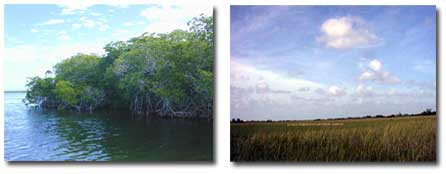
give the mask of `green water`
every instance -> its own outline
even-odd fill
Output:
[[[212,121],[157,119],[134,120],[126,113],[102,113],[88,114],[48,112],[38,111],[27,108],[21,101],[24,97],[25,93],[5,93],[5,135],[5,157],[5,161],[132,161],[213,161],[213,125]]]

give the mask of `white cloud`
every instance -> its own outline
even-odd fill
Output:
[[[398,83],[401,81],[398,77],[394,76],[389,72],[383,71],[385,72],[377,71],[365,71],[360,75],[359,80],[367,81],[367,80],[380,82],[381,83]]]
[[[34,29],[31,29],[32,34],[33,33],[36,33],[40,31],[38,30],[33,28]]]
[[[367,80],[380,82],[381,83],[397,83],[401,81],[399,78],[391,74],[390,72],[384,71],[380,68],[382,68],[382,64],[379,60],[375,59],[374,59],[369,62],[369,65],[367,69],[364,69],[364,70],[361,74],[358,79],[362,81],[367,81]]]
[[[65,30],[61,30],[63,31],[58,32],[57,35],[59,39],[64,40],[70,40],[71,38],[67,33]]]
[[[213,12],[212,6],[182,6],[160,5],[155,5],[157,6],[152,6],[141,11],[140,15],[146,18],[149,22],[148,26],[146,27],[146,31],[150,32],[163,33],[170,32],[176,29],[187,29],[187,22],[193,18],[203,14],[207,16],[211,16]]]
[[[253,66],[239,62],[231,58],[231,85],[238,87],[243,87],[243,88],[256,86],[258,84],[262,82],[268,84],[268,88],[277,89],[281,89],[289,91],[298,91],[302,88],[306,88],[306,90],[321,88],[322,86],[321,84],[314,82],[298,78],[291,77],[270,71],[266,70],[259,69]]]
[[[144,21],[128,21],[123,24],[125,26],[130,26],[143,25],[144,23]]]
[[[130,21],[126,22],[122,25],[127,26],[132,26],[136,25],[134,22]]]
[[[104,14],[96,12],[94,12],[89,13],[93,16],[97,16],[95,17],[99,16],[102,16]]]
[[[379,81],[386,83],[396,83],[400,82],[400,79],[398,77],[394,76],[391,74],[389,73],[391,72],[381,72],[379,75],[378,73]]]
[[[184,25],[168,22],[162,22],[158,23],[153,23],[148,25],[145,30],[150,33],[167,33],[173,31],[177,29],[183,29],[183,30],[187,29],[186,25]]]
[[[77,13],[81,13],[81,14],[85,12],[88,8],[92,6],[92,4],[63,4],[58,6],[62,8],[62,14],[67,15],[72,15]]]
[[[119,8],[127,8],[131,5],[125,4],[110,4],[108,5],[114,7]]]
[[[17,61],[21,62],[46,60],[51,61],[64,59],[74,55],[78,53],[84,53],[88,54],[92,53],[99,54],[103,54],[104,52],[102,47],[106,43],[79,43],[75,44],[62,44],[55,46],[45,46],[21,45],[9,48],[5,48],[5,60],[12,61]],[[66,34],[66,32],[62,31],[57,34]]]
[[[55,46],[36,45],[20,45],[13,47],[8,47],[4,48],[4,67],[5,79],[4,83],[6,84],[5,89],[12,90],[22,90],[25,88],[25,84],[28,77],[32,77],[38,75],[43,76],[46,70],[52,70],[54,65],[62,60],[72,56],[78,53],[94,53],[99,55],[104,54],[103,46],[105,43],[96,43],[86,43],[66,44],[62,43]]]
[[[113,29],[112,35],[115,40],[129,40],[131,38],[139,36],[139,33],[135,33],[125,29],[115,29],[114,31]]]
[[[65,21],[62,19],[50,19],[50,20],[43,22],[37,25],[43,25],[41,26],[46,25],[50,25],[63,24]]]
[[[374,73],[369,71],[365,71],[360,75],[359,79],[362,80],[369,80],[373,78],[374,78]]]
[[[82,27],[82,24],[78,23],[73,23],[72,25],[73,29],[78,29]]]
[[[374,60],[370,61],[369,66],[372,70],[377,71],[379,71],[380,70],[382,65],[380,61],[376,59],[372,59]]]
[[[69,40],[72,38],[70,36],[66,35],[61,35],[58,37],[62,40]]]
[[[328,89],[328,93],[332,96],[342,96],[346,94],[346,92],[342,89],[336,86],[330,86]]]
[[[436,81],[422,81],[410,80],[405,82],[406,84],[412,87],[415,87],[421,89],[430,90],[435,91],[437,87]]]
[[[310,88],[304,87],[300,88],[297,90],[300,92],[306,92],[310,91]]]
[[[95,21],[92,20],[87,18],[88,17],[81,17],[80,20],[82,23],[84,27],[89,28],[93,28],[95,25]]]
[[[358,96],[364,97],[362,96],[368,96],[368,97],[376,95],[376,94],[372,86],[365,86],[361,84],[357,86],[355,90],[355,94]]]
[[[88,18],[88,17],[83,16],[79,18],[79,22],[77,23],[73,23],[72,25],[73,29],[78,29],[82,27],[84,27],[90,29],[96,28],[100,31],[104,31],[108,30],[109,26],[108,25],[104,19],[100,18],[96,20]]]
[[[325,89],[324,88],[320,88],[316,90],[317,93],[327,96],[338,97],[346,95],[346,91],[343,89],[337,86],[333,86],[335,85],[331,86]]]
[[[279,104],[286,104],[290,102],[289,94],[297,92],[303,88],[307,90],[316,89],[320,88],[324,85],[311,81],[288,76],[286,75],[267,70],[259,69],[257,67],[231,59],[231,68],[230,72],[231,76],[231,87],[243,89],[250,89],[252,92],[249,94],[246,93],[246,98],[250,100],[263,103],[267,102],[271,102]],[[300,95],[307,97],[313,94],[310,93],[302,93],[301,91]]]
[[[112,36],[120,38],[118,37],[125,37],[130,34],[130,31],[122,29],[115,29],[117,30],[113,31]]]
[[[108,30],[109,26],[107,24],[100,22],[98,23],[97,24],[99,32],[100,31],[104,31]]]
[[[367,25],[365,21],[358,17],[346,16],[348,17],[333,18],[326,20],[321,26],[320,30],[322,33],[322,35],[318,37],[318,41],[322,42],[327,46],[325,47],[340,49],[356,48],[359,47],[369,46],[377,42],[378,38],[371,30]]]

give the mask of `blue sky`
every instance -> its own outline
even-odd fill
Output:
[[[5,39],[4,68],[5,77],[4,86],[5,90],[25,90],[26,78],[38,75],[43,76],[46,70],[51,70],[54,65],[62,60],[78,53],[92,53],[100,55],[104,53],[103,46],[112,41],[124,41],[147,32],[165,33],[177,29],[187,29],[187,22],[191,19],[203,13],[208,16],[212,15],[212,7],[195,5],[193,6],[178,6],[153,4],[141,5],[14,5],[5,5],[4,12]]]
[[[436,12],[435,6],[231,6],[231,118],[254,119],[306,119],[399,113],[417,113],[427,108],[436,108]]]

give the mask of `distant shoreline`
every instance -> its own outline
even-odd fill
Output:
[[[356,120],[377,119],[382,119],[403,118],[409,118],[418,117],[435,116],[436,118],[437,114],[436,111],[432,111],[434,112],[424,112],[416,114],[400,114],[396,115],[394,114],[385,116],[383,115],[369,116],[371,115],[356,117],[348,117],[328,118],[323,119],[319,118],[315,119],[295,120],[248,120],[234,119],[236,118],[231,119],[230,123],[277,123],[304,122],[324,122],[329,121],[327,122],[336,121],[343,121]]]
[[[26,90],[22,90],[24,91],[4,91],[4,93],[26,93]]]

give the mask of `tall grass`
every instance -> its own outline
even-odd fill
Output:
[[[289,161],[312,162],[417,162],[428,161],[432,162],[436,160],[436,116],[424,116],[422,117],[413,117],[370,119],[332,121],[313,121],[291,122],[255,123],[231,124],[231,161]]]

